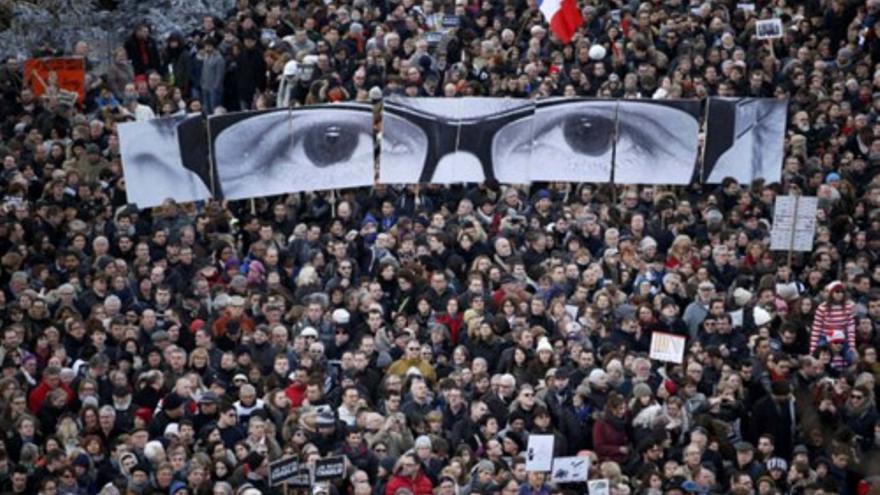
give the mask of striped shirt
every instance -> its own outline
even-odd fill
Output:
[[[846,335],[848,347],[851,351],[856,348],[855,333],[855,305],[851,301],[847,301],[843,304],[831,305],[827,302],[820,304],[815,314],[810,337],[810,353],[812,354],[823,338],[826,342],[829,341],[834,331],[839,330],[843,331]]]

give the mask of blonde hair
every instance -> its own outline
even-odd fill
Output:
[[[296,286],[301,287],[305,285],[316,283],[318,280],[318,275],[317,271],[313,266],[309,265],[302,266],[302,268],[296,278]]]

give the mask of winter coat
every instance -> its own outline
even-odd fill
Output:
[[[141,40],[133,35],[125,42],[124,47],[133,67],[135,75],[143,75],[152,69],[162,73],[161,61],[156,41],[149,37],[145,40]]]
[[[594,449],[601,461],[609,460],[614,461],[620,464],[624,463],[628,456],[620,452],[620,448],[628,445],[628,439],[626,430],[617,427],[608,419],[604,417],[593,424],[593,439]]]
[[[224,81],[226,64],[224,59],[220,53],[215,51],[211,55],[206,57],[202,62],[201,71],[200,86],[203,91],[218,91],[222,90]]]
[[[419,470],[413,478],[406,477],[396,474],[390,479],[385,489],[385,495],[394,495],[398,489],[405,488],[409,490],[414,495],[432,495],[433,491],[433,486],[430,480],[426,474]]]

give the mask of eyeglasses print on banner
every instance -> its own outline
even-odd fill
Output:
[[[531,118],[534,114],[534,106],[530,101],[494,98],[469,98],[453,99],[431,98],[391,98],[384,103],[382,145],[380,159],[380,182],[395,183],[426,183],[479,182],[486,180],[497,180],[502,182],[521,183],[528,181],[527,168],[518,169],[515,160],[506,161],[505,150],[519,149],[532,146]]]
[[[709,99],[706,112],[706,146],[701,174],[697,174],[701,101],[553,99],[537,101],[495,98],[391,98],[383,104],[379,180],[383,183],[432,183],[561,181],[627,184],[688,184],[697,179],[713,184],[730,175],[743,183],[759,178],[778,182],[781,172],[787,101],[772,99]],[[178,201],[195,201],[211,197],[232,200],[295,192],[366,186],[374,183],[374,109],[367,104],[348,103],[217,115],[206,120],[199,115],[174,117],[119,125],[120,146],[129,200],[143,207],[157,206],[169,197]]]
[[[630,184],[646,183],[685,184],[691,182],[698,153],[699,102],[664,103],[602,100],[560,99],[539,102],[533,115],[521,109],[497,110],[510,101],[501,99],[460,99],[457,108],[437,109],[447,99],[414,98],[406,100],[395,99],[386,104],[383,120],[382,151],[380,158],[380,182],[390,183],[482,181],[486,177],[504,182],[527,182],[531,180],[610,182],[612,167],[616,171],[615,182]],[[449,154],[465,152],[478,161],[467,163],[468,157],[457,156],[450,161]],[[466,117],[457,120],[444,116],[466,111]]]

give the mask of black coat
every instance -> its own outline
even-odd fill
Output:
[[[239,100],[250,102],[257,91],[263,91],[266,87],[266,67],[262,51],[257,48],[252,49],[243,49],[236,60],[235,78],[237,93]]]
[[[131,61],[136,75],[146,74],[148,71],[153,70],[163,73],[160,55],[156,42],[151,37],[144,40],[139,40],[133,35],[126,40],[124,47],[128,56]]]
[[[786,459],[790,459],[795,442],[796,407],[793,399],[781,404],[776,403],[772,396],[766,396],[755,403],[751,423],[751,441],[756,444],[759,436],[766,433],[772,434],[774,438],[775,454]]]

